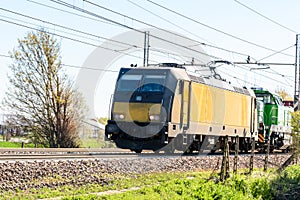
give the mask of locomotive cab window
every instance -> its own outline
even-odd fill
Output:
[[[141,87],[141,91],[144,92],[162,92],[164,91],[164,87],[165,81],[166,76],[156,75],[145,75],[144,78],[143,82],[143,86]]]
[[[126,75],[126,74],[122,76],[118,81],[117,91],[121,91],[125,92],[132,91],[136,90],[139,86],[142,78],[142,75]]]
[[[270,94],[257,94],[257,100],[261,101],[266,104],[273,104],[273,105],[275,104],[275,100],[273,96]]]

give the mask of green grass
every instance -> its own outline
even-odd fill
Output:
[[[283,199],[288,195],[289,199],[297,199],[297,195],[294,191],[299,191],[300,177],[300,166],[291,166],[284,171],[280,176],[273,172],[265,173],[261,171],[256,171],[251,175],[233,175],[224,182],[218,182],[218,176],[215,175],[210,178],[210,173],[206,172],[167,173],[161,173],[138,175],[104,175],[112,181],[107,185],[103,185],[91,184],[79,187],[65,186],[54,189],[45,188],[39,189],[31,189],[20,191],[0,191],[0,199],[35,199],[44,198],[63,197],[63,199],[123,199],[127,200],[136,199],[181,199],[225,199],[241,200],[248,199]],[[128,191],[118,194],[99,196],[95,193],[111,190],[120,190],[122,189],[129,189]],[[133,187],[138,187],[137,190],[129,190]],[[56,181],[52,177],[50,181]],[[295,195],[294,198],[290,195]]]
[[[111,148],[116,146],[113,143],[106,141],[103,140],[103,138],[85,138],[80,140],[81,145],[79,146],[82,148],[102,148],[107,147]],[[22,142],[15,142],[5,141],[0,138],[0,148],[21,148],[22,146]],[[33,148],[36,146],[32,143],[24,143],[24,148]],[[22,137],[13,137],[19,139],[19,141],[22,141],[22,139],[26,140],[28,138]],[[41,147],[41,145],[37,146],[40,147]]]
[[[21,148],[22,146],[22,142],[12,142],[4,141],[0,141],[0,148]],[[34,144],[30,143],[24,143],[24,148],[34,148]]]
[[[107,178],[112,180],[109,185],[104,186],[97,184],[89,184],[84,186],[78,187],[66,186],[58,187],[55,189],[44,188],[36,190],[37,189],[31,189],[20,191],[0,191],[0,199],[37,199],[57,197],[62,196],[68,199],[68,198],[72,199],[75,196],[83,199],[90,198],[94,198],[95,195],[88,195],[94,193],[111,190],[117,190],[135,187],[142,187],[163,182],[170,180],[175,177],[182,177],[182,174],[176,173],[165,174],[159,173],[161,174],[137,175],[126,176],[122,175],[105,175]],[[52,181],[56,181],[52,178],[48,178]]]

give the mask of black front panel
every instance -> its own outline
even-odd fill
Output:
[[[163,69],[131,68],[122,68],[120,71],[117,82],[114,97],[114,102],[119,102],[142,103],[160,103],[167,113],[167,121],[170,121],[172,103],[175,89],[177,82],[176,78],[170,73],[170,69]]]

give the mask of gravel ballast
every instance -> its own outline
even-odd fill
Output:
[[[128,175],[131,174],[140,174],[158,172],[175,172],[198,171],[206,171],[219,170],[221,166],[222,156],[180,156],[178,157],[130,158],[99,159],[79,160],[66,160],[52,161],[48,160],[42,161],[20,161],[0,163],[0,190],[4,191],[11,190],[23,190],[31,188],[36,188],[36,189],[44,187],[53,188],[64,185],[79,186],[94,183],[104,185],[109,184],[111,178],[107,178],[107,174],[111,175],[116,174]],[[269,155],[269,167],[271,168],[278,167],[285,162],[290,155],[285,154]],[[249,168],[250,164],[250,156],[247,155],[239,156],[238,168]],[[262,168],[264,165],[264,160],[265,156],[261,155],[254,155],[254,168]],[[232,170],[233,160],[233,156],[230,156],[230,170]]]

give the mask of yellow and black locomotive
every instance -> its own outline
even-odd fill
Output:
[[[106,138],[115,142],[118,148],[130,149],[138,153],[145,149],[156,151],[161,150],[172,152],[176,149],[184,152],[199,151],[206,149],[213,151],[223,147],[225,135],[229,137],[229,140],[232,145],[239,141],[240,150],[248,151],[251,143],[250,138],[257,137],[256,106],[255,95],[252,90],[240,87],[235,87],[219,78],[209,77],[204,77],[196,73],[189,72],[182,66],[175,64],[162,64],[162,65],[150,67],[126,68],[121,68],[118,76],[114,94],[111,105],[111,118],[106,126],[105,131]]]

